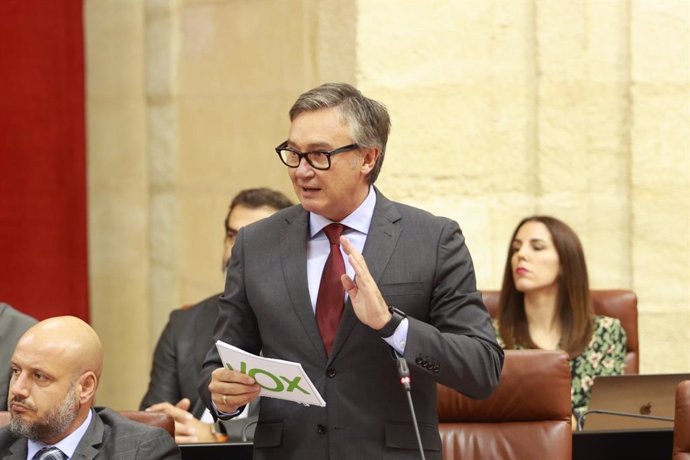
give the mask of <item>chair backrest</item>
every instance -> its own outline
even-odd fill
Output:
[[[619,319],[627,337],[627,350],[625,358],[625,374],[639,374],[639,349],[638,326],[637,298],[635,293],[629,290],[590,290],[595,313]],[[492,318],[498,318],[498,305],[500,292],[488,290],[482,292],[484,302]]]
[[[447,460],[547,458],[555,460],[571,458],[572,448],[570,368],[567,353],[560,351],[530,350],[506,350],[504,365],[498,387],[487,400],[473,400],[449,388],[439,384],[437,406],[439,418],[439,426],[443,447],[443,458]]]
[[[130,410],[117,411],[125,417],[131,420],[164,429],[174,438],[174,419],[168,414],[157,412],[150,412]],[[0,429],[10,423],[11,414],[7,411],[0,411]]]
[[[674,435],[673,460],[690,460],[690,380],[686,380],[678,384],[676,391],[675,402]]]

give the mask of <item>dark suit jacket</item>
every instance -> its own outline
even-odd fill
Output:
[[[132,421],[107,408],[96,408],[93,413],[92,421],[77,447],[72,458],[76,460],[98,459],[109,460],[134,460],[181,459],[180,451],[171,435],[163,429],[146,425]],[[15,460],[26,460],[27,450],[27,438],[18,438],[11,434],[8,427],[0,429],[0,459]]]
[[[7,411],[7,406],[8,388],[11,375],[10,363],[16,344],[23,334],[33,325],[37,322],[35,319],[18,311],[7,304],[0,302],[0,411]]]
[[[140,405],[140,411],[158,402],[168,402],[174,405],[184,397],[189,398],[191,402],[190,411],[196,418],[200,418],[205,410],[205,406],[197,390],[202,364],[208,351],[213,345],[213,329],[218,313],[218,298],[221,294],[216,294],[191,307],[173,310],[155,348],[148,389]],[[241,440],[243,427],[258,419],[258,404],[252,404],[248,418],[222,422],[223,428],[231,441]],[[249,440],[253,438],[254,424],[251,424],[246,431]]]
[[[254,441],[254,454],[256,459],[417,459],[419,454],[409,408],[389,347],[376,333],[357,319],[348,300],[330,355],[326,355],[315,320],[307,285],[308,213],[299,204],[241,229],[234,247],[224,295],[220,299],[219,316],[215,329],[215,337],[253,353],[263,352],[264,356],[300,362],[327,403],[326,407],[308,407],[275,398],[262,398],[260,415]],[[436,406],[436,383],[440,382],[474,398],[487,398],[498,382],[504,354],[496,341],[489,315],[477,290],[472,261],[457,223],[387,199],[377,190],[377,201],[363,253],[370,271],[387,303],[407,312],[410,325],[404,354],[411,369],[412,397],[427,459],[441,459]],[[217,352],[211,348],[204,364],[199,390],[207,405],[211,405],[208,384],[211,372],[222,365]]]

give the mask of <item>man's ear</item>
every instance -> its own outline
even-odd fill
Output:
[[[98,379],[96,375],[93,371],[86,371],[80,376],[78,386],[78,394],[80,403],[84,404],[92,401],[95,397],[96,390],[98,386]]]
[[[362,164],[361,168],[364,175],[368,175],[374,168],[380,154],[380,148],[370,148],[362,149]]]

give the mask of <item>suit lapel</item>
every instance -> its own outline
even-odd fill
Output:
[[[316,353],[320,354],[325,362],[326,356],[311,304],[308,287],[307,270],[307,246],[309,235],[308,213],[301,207],[297,207],[295,212],[286,216],[286,228],[280,230],[281,264],[288,291],[295,313],[301,322],[309,341]]]
[[[92,408],[91,411],[92,415],[92,419],[87,429],[79,443],[73,455],[72,459],[77,459],[90,460],[94,458],[98,455],[99,451],[97,447],[103,443],[104,429],[103,423],[100,418],[98,411]]]
[[[4,458],[22,460],[26,460],[28,452],[28,442],[26,438],[17,438],[13,444],[9,448],[10,453],[10,457],[2,457]]]
[[[194,354],[197,363],[203,363],[209,350],[208,344],[213,342],[213,332],[218,314],[217,297],[223,294],[219,294],[212,299],[209,299],[199,306],[197,314],[194,315],[194,329],[196,333],[194,337]],[[215,299],[216,305],[210,305]]]
[[[401,230],[399,223],[401,216],[391,201],[386,198],[376,188],[377,196],[377,203],[375,208],[366,242],[363,251],[363,255],[365,259],[369,270],[374,280],[378,283],[395,249]]]
[[[391,202],[376,189],[377,200],[363,252],[367,266],[374,280],[378,283],[395,249],[401,230],[398,224],[401,216]],[[348,299],[334,342],[329,361],[335,358],[338,352],[347,342],[348,337],[359,322],[352,308],[351,301]]]

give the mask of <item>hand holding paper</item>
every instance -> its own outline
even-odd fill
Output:
[[[247,375],[224,367],[219,367],[212,372],[211,377],[211,381],[208,387],[211,394],[212,401],[216,409],[225,414],[232,414],[242,407],[258,398],[261,388],[254,379]]]
[[[227,369],[238,371],[254,379],[261,387],[260,396],[277,398],[296,402],[308,405],[315,405],[323,407],[327,405],[303,369],[300,363],[262,357],[247,352],[219,340],[216,345],[223,364]]]

